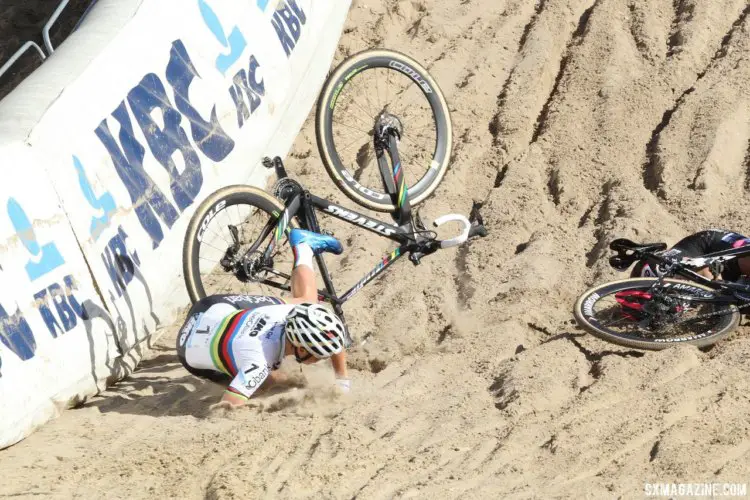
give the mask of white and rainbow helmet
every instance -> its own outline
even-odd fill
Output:
[[[341,319],[323,306],[318,304],[305,303],[296,305],[288,315],[285,329],[286,337],[291,344],[297,347],[302,347],[318,359],[324,359],[344,351],[345,341],[345,328]]]

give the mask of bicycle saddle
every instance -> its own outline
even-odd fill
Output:
[[[668,247],[666,243],[655,243],[639,244],[627,239],[622,238],[614,240],[610,244],[610,249],[620,252],[621,251],[625,252],[630,251],[637,251],[643,253],[655,252],[664,250]]]
[[[659,243],[639,244],[627,239],[621,238],[615,240],[610,243],[610,249],[616,251],[617,255],[610,257],[609,262],[610,266],[619,271],[625,271],[637,260],[645,253],[651,253],[664,250],[668,247],[665,243]]]

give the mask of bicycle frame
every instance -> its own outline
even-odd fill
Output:
[[[368,216],[322,199],[305,190],[296,194],[286,201],[284,211],[264,227],[255,245],[247,251],[245,255],[258,251],[259,244],[274,231],[274,235],[263,253],[263,262],[269,262],[277,245],[282,245],[284,236],[288,233],[291,220],[296,219],[302,229],[320,233],[321,229],[317,221],[316,210],[399,243],[399,247],[383,257],[376,266],[342,295],[338,296],[322,255],[315,256],[326,290],[318,290],[318,298],[332,304],[336,313],[343,318],[342,305],[408,252],[412,262],[416,265],[421,257],[436,251],[441,245],[433,238],[426,238],[421,235],[426,230],[415,225],[412,215],[405,178],[398,153],[397,138],[400,134],[400,123],[392,116],[384,114],[379,117],[374,136],[374,143],[378,165],[385,188],[396,208],[391,214],[398,226]],[[283,179],[288,177],[280,158],[276,157],[273,161],[264,162],[267,168],[275,167],[278,179]],[[285,291],[291,291],[291,286],[283,284],[264,278],[259,283]],[[291,276],[263,266],[262,270],[291,281]],[[394,169],[389,168],[386,152]]]
[[[296,219],[302,229],[322,233],[317,219],[316,210],[399,243],[397,248],[381,258],[377,265],[342,295],[338,296],[323,256],[315,255],[316,261],[325,285],[325,290],[318,289],[318,300],[329,301],[340,318],[344,319],[342,305],[407,253],[411,262],[417,265],[421,258],[443,248],[456,246],[475,236],[485,237],[487,232],[478,213],[476,222],[471,222],[465,217],[450,213],[433,221],[436,227],[448,221],[462,222],[463,230],[457,237],[447,240],[438,240],[435,233],[430,236],[423,236],[427,231],[418,215],[413,218],[404,174],[398,152],[398,139],[401,133],[401,124],[397,118],[384,112],[379,116],[374,135],[374,144],[378,165],[385,189],[391,198],[394,208],[391,214],[397,225],[379,220],[330,202],[314,195],[293,180],[287,186],[279,185],[277,195],[286,202],[282,214],[275,211],[253,245],[240,257],[239,262],[246,262],[250,255],[262,254],[261,258],[256,257],[250,275],[243,271],[242,282],[246,279],[285,291],[291,291],[291,285],[256,276],[259,271],[279,277],[291,283],[291,275],[273,269],[272,258],[276,246],[284,244],[283,239],[289,232],[291,221]],[[280,157],[263,159],[263,165],[267,168],[275,168],[278,180],[289,179]],[[265,249],[261,251],[260,246],[270,236],[272,231],[273,236]],[[388,158],[393,168],[389,169]]]
[[[686,267],[686,265],[662,256],[651,253],[643,253],[640,258],[646,258],[655,260],[666,265],[668,272],[657,281],[659,284],[671,272],[708,287],[715,290],[726,293],[736,291],[750,293],[750,286],[724,281],[716,281],[708,278]],[[724,257],[728,257],[731,259],[721,259],[721,261],[748,256],[750,256],[750,246],[733,248],[689,259],[696,262],[705,261],[709,261],[716,258]],[[705,298],[689,297],[692,302],[719,302],[723,303],[736,302],[736,297],[727,295],[723,297]]]
[[[315,210],[319,210],[331,216],[397,242],[401,245],[388,255],[384,256],[378,264],[358,282],[340,297],[337,296],[325,262],[321,254],[315,257],[327,290],[319,290],[319,299],[325,299],[333,304],[337,313],[341,313],[341,305],[352,297],[368,283],[378,276],[403,255],[410,252],[412,261],[417,265],[420,257],[437,249],[430,246],[430,240],[422,237],[415,227],[408,197],[408,190],[400,160],[397,138],[401,136],[401,125],[397,118],[384,112],[378,118],[373,139],[378,165],[385,189],[396,208],[391,215],[399,226],[375,219],[327,201],[312,194],[305,190],[288,200],[284,212],[280,214],[277,223],[269,222],[262,232],[258,241],[264,241],[275,226],[274,238],[263,253],[264,261],[268,261],[276,246],[280,244],[289,227],[290,220],[296,218],[302,228],[315,232],[321,232],[316,215]],[[278,156],[272,163],[268,162],[267,167],[275,166],[277,177],[281,179],[288,177],[281,160]],[[270,281],[264,280],[267,285],[288,291],[290,287]],[[388,166],[387,152],[393,169]],[[258,247],[253,247],[247,253],[255,251]],[[281,276],[290,279],[288,275]]]
[[[319,210],[333,217],[397,242],[400,246],[382,258],[375,267],[343,294],[339,297],[337,295],[324,259],[322,255],[317,255],[316,260],[327,290],[318,290],[319,298],[327,300],[335,306],[340,306],[351,298],[366,285],[407,253],[423,249],[424,243],[419,241],[412,223],[402,228],[329,202],[306,191],[293,197],[282,214],[278,218],[274,224],[269,224],[264,228],[258,241],[263,241],[273,229],[275,235],[264,252],[264,258],[270,257],[277,245],[281,244],[290,227],[290,221],[296,217],[302,228],[315,232],[320,232],[315,210]],[[291,287],[267,279],[260,282],[279,289],[289,291]]]

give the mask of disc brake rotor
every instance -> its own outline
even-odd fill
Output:
[[[247,281],[254,282],[258,282],[264,279],[257,275],[264,270],[262,269],[270,264],[272,268],[273,262],[271,258],[269,262],[264,262],[263,254],[257,250],[244,257],[241,268],[243,276]]]

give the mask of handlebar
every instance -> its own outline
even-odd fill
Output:
[[[460,222],[463,226],[459,235],[451,239],[439,241],[440,247],[444,249],[460,245],[468,239],[471,228],[471,224],[465,216],[458,214],[447,214],[436,219],[433,223],[436,228],[448,222]]]
[[[419,244],[418,249],[411,251],[409,258],[415,265],[419,264],[421,258],[425,256],[433,253],[439,249],[451,248],[465,243],[468,239],[476,237],[484,237],[488,235],[488,231],[481,222],[481,219],[472,222],[465,216],[458,214],[447,214],[436,219],[433,224],[436,228],[448,222],[460,222],[462,226],[461,231],[458,236],[445,240],[430,239]]]
[[[448,222],[460,222],[462,226],[461,231],[457,237],[445,240],[437,240],[435,241],[442,249],[454,247],[464,243],[469,239],[476,237],[487,237],[488,231],[481,222],[481,220],[472,222],[464,216],[459,214],[447,214],[436,219],[433,224],[436,228]]]

